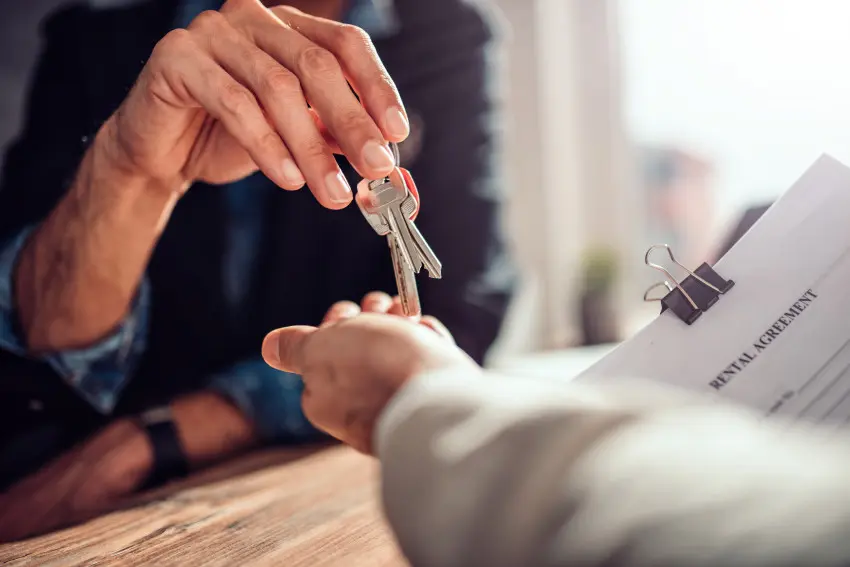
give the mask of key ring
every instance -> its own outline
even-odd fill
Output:
[[[400,154],[398,143],[392,142],[390,144],[390,148],[393,155],[396,167],[401,167]]]

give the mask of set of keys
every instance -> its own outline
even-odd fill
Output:
[[[377,180],[363,180],[358,184],[356,201],[365,218],[378,235],[387,237],[399,295],[405,315],[410,316],[421,315],[421,308],[415,276],[424,266],[431,278],[441,278],[442,265],[413,221],[419,208],[418,197],[411,190],[413,181],[408,172],[397,167],[390,176]],[[400,161],[397,144],[390,144],[398,167]]]

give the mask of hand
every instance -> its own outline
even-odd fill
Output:
[[[19,482],[0,496],[0,542],[14,541],[42,533],[84,520],[111,510],[137,489],[148,473],[152,458],[150,446],[143,432],[134,424],[126,420],[115,422],[78,447],[66,453],[37,472]]]
[[[264,340],[262,351],[265,361],[275,368],[300,374],[305,384],[302,403],[306,417],[317,427],[364,453],[371,454],[373,433],[376,422],[389,401],[404,384],[419,373],[453,367],[468,368],[472,373],[479,370],[476,364],[455,346],[448,331],[435,319],[425,316],[418,323],[396,315],[401,313],[400,304],[383,294],[371,294],[364,299],[361,307],[349,302],[339,303],[332,307],[321,327],[289,327],[271,332]]]
[[[388,175],[395,163],[385,140],[399,142],[408,136],[409,127],[402,103],[367,34],[358,28],[312,16],[288,6],[265,8],[259,0],[227,0],[219,11],[202,12],[186,29],[173,30],[158,43],[128,97],[98,135],[94,148],[116,168],[177,191],[196,180],[220,184],[244,177],[258,169],[282,188],[295,190],[307,182],[321,204],[333,209],[345,207],[351,200],[351,190],[336,163],[333,152],[343,152],[362,176],[373,179]],[[361,104],[352,92],[349,82],[360,96]]]

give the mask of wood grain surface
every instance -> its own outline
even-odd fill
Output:
[[[18,543],[0,545],[0,565],[21,566],[177,565],[278,566],[401,566],[405,565],[381,516],[378,497],[377,463],[344,447],[276,451],[245,459],[152,495],[136,505],[64,531]]]

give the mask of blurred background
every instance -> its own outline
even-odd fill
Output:
[[[844,25],[850,20],[850,3],[839,0],[500,0],[499,4],[511,29],[509,84],[512,125],[510,226],[526,278],[493,360],[532,350],[546,350],[627,339],[658,314],[658,304],[643,303],[643,293],[660,275],[643,264],[645,250],[654,243],[668,243],[685,266],[718,259],[744,218],[748,225],[824,151],[850,164],[850,78],[843,68],[850,41]]]
[[[633,334],[657,314],[657,305],[642,302],[644,289],[659,278],[643,264],[643,253],[651,243],[668,243],[686,266],[716,259],[743,216],[755,217],[824,151],[850,164],[850,76],[843,70],[850,49],[850,3],[840,0],[496,0],[507,36],[505,86],[509,111],[508,158],[504,165],[511,193],[506,222],[524,280],[491,360],[494,365],[528,353],[615,342]],[[19,128],[23,97],[39,46],[38,22],[62,0],[4,1],[0,29],[0,142],[4,147]]]

